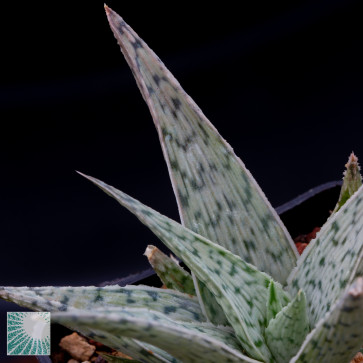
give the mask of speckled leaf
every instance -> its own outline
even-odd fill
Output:
[[[139,285],[122,287],[118,286],[91,287],[0,287],[0,298],[13,302],[21,306],[37,311],[72,311],[76,309],[106,311],[116,313],[126,306],[142,307],[161,312],[174,319],[179,319],[187,321],[204,321],[203,316],[196,298],[175,291]],[[106,340],[103,334],[97,336],[93,333],[92,338],[106,345],[112,341],[112,347],[143,362],[149,363],[170,362],[177,362],[172,356],[158,348],[129,338],[108,336]],[[86,335],[90,332],[82,331]]]
[[[96,287],[16,287],[0,287],[0,297],[18,304],[33,310],[42,311],[64,311],[75,308],[84,310],[117,308],[130,307],[146,308],[164,313],[174,319],[188,321],[204,321],[204,317],[196,298],[176,291],[145,286],[141,285],[137,286],[131,286],[122,287],[115,285],[116,286]]]
[[[161,251],[155,246],[149,245],[146,250],[145,254],[154,270],[166,287],[172,289],[176,290],[192,295],[196,295],[193,280],[191,275],[180,266],[178,261],[175,258],[169,257]]]
[[[117,334],[113,334],[102,331],[100,332],[94,329],[89,329],[82,327],[83,329],[73,328],[85,336],[123,353],[142,363],[181,363],[181,362],[173,357],[168,353],[152,345],[130,338]]]
[[[82,331],[83,335],[87,336],[105,345],[122,352],[127,355],[140,362],[147,363],[181,363],[181,361],[172,356],[168,353],[159,348],[141,341],[123,336],[118,334],[113,334],[103,331],[99,333],[95,330],[83,328]]]
[[[299,259],[296,267],[289,278],[289,289],[293,297],[300,288],[305,292],[307,301],[310,324],[312,328],[325,314],[341,295],[347,286],[352,283],[355,277],[363,273],[363,196],[363,186],[344,204],[344,206],[325,223],[315,240],[311,241]]]
[[[155,54],[123,20],[120,16],[106,6],[106,11],[111,28],[132,71],[143,96],[148,105],[157,129],[178,203],[182,224],[194,231],[225,247],[246,261],[256,265],[258,269],[268,273],[279,282],[285,283],[287,276],[296,263],[297,251],[287,231],[254,179],[228,143],[223,139],[194,102],[185,92],[177,81]]]
[[[196,292],[192,276],[180,266],[177,260],[167,256],[154,246],[148,246],[145,252],[145,254],[148,258],[154,270],[165,285],[169,288],[193,295],[196,295]],[[229,325],[228,321],[222,309],[216,301],[213,295],[202,282],[196,281],[198,289],[208,302],[208,311],[204,315],[213,317],[212,322],[217,325]],[[206,308],[203,304],[202,307]]]
[[[271,278],[266,274],[259,271],[253,266],[243,261],[240,257],[235,255],[221,246],[216,244],[184,227],[178,223],[162,215],[120,191],[94,178],[83,175],[132,212],[158,236],[195,274],[197,278],[203,282],[214,295],[217,301],[223,309],[231,325],[235,329],[236,335],[249,355],[257,359],[270,361],[270,352],[265,344],[264,333],[266,318],[266,303],[268,296],[268,288]],[[276,289],[280,289],[280,294],[284,294],[280,283],[275,283]]]
[[[281,294],[281,291],[278,287],[276,290],[275,282],[271,279],[268,290],[268,298],[266,306],[267,310],[266,315],[266,325],[268,324],[271,319],[275,318],[276,314],[281,311],[282,308],[290,302],[290,300],[285,293]]]
[[[345,293],[332,308],[330,312],[322,319],[318,323],[316,327],[307,337],[301,348],[297,354],[291,361],[291,363],[297,362],[302,363],[318,362],[321,363],[348,363],[362,346],[363,338],[363,280],[360,276],[349,288]]]
[[[196,291],[198,291],[208,303],[208,305],[205,305],[200,296],[198,301],[203,303],[200,304],[202,310],[207,318],[209,318],[208,322],[209,321],[216,325],[224,325],[226,326],[230,324],[222,308],[211,291],[207,288],[206,284],[194,277],[195,283],[197,287]]]
[[[138,360],[132,360],[125,358],[120,357],[105,353],[99,353],[100,356],[109,363],[132,363],[141,362]]]
[[[287,363],[298,351],[305,338],[309,331],[309,325],[306,307],[306,303],[305,294],[300,290],[296,297],[276,315],[276,317],[271,321],[266,329],[265,334],[267,343],[276,361],[280,363]]]
[[[152,355],[154,358],[158,358],[160,361],[165,362],[177,363],[181,363],[181,361],[170,355],[170,354],[155,346],[135,339],[133,339],[136,345],[137,345],[145,351]]]
[[[339,199],[333,211],[333,213],[337,212],[346,202],[359,188],[362,184],[362,177],[360,173],[360,167],[358,163],[358,159],[352,151],[350,156],[346,165],[345,164],[346,169],[344,172],[343,182],[340,193]]]
[[[243,355],[240,351],[239,343],[235,338],[232,330],[228,328],[217,327],[208,323],[189,323],[177,321],[170,319],[161,313],[153,312],[143,309],[130,309],[126,308],[123,312],[115,313],[83,312],[73,312],[57,313],[52,315],[52,320],[81,331],[84,328],[89,331],[94,331],[98,334],[110,334],[113,336],[123,336],[132,338],[152,344],[168,352],[173,356],[183,361],[190,362],[256,362],[256,361]]]

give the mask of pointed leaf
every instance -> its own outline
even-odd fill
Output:
[[[155,54],[124,21],[119,15],[106,7],[106,11],[111,28],[132,71],[143,96],[148,105],[158,132],[178,203],[182,223],[194,231],[220,244],[261,270],[268,273],[279,282],[284,283],[290,271],[295,265],[298,254],[289,234],[252,176],[227,142],[223,139],[194,102],[185,92],[177,81]]]
[[[268,297],[268,287],[271,280],[270,276],[257,270],[254,266],[245,262],[239,257],[224,248],[189,230],[178,223],[160,214],[120,191],[94,178],[83,175],[103,190],[132,212],[158,236],[168,248],[172,250],[195,274],[198,279],[202,281],[215,296],[219,304],[223,309],[229,322],[234,329],[244,349],[254,358],[269,361],[270,353],[265,343],[264,334],[266,319],[266,301]],[[279,283],[274,284],[283,296],[284,293]]]
[[[363,210],[362,206],[363,198],[363,187],[361,187],[345,204],[342,208],[327,221],[318,234],[316,239],[310,242],[299,259],[296,267],[289,278],[289,287],[291,295],[295,295],[299,289],[302,289],[306,294],[310,324],[312,328],[325,314],[341,295],[345,289],[347,285],[351,284],[354,279],[363,272]]]
[[[271,280],[269,285],[268,292],[267,308],[266,317],[267,324],[270,320],[275,318],[276,314],[280,312],[282,308],[288,304],[290,300],[288,298],[285,293],[281,294],[281,289],[276,288],[275,284],[273,280]]]
[[[176,259],[170,258],[161,252],[160,250],[153,246],[148,246],[145,253],[149,260],[149,261],[161,280],[168,288],[172,288],[176,290],[195,295],[196,293],[192,276],[183,269],[178,263]],[[213,295],[202,282],[196,280],[196,286],[198,286],[198,291],[208,300],[208,306],[201,305],[202,309],[208,308],[208,311],[203,314],[208,317],[212,317],[212,323],[216,325],[229,325],[228,321],[222,309],[216,301]]]
[[[111,334],[116,337],[121,336],[129,337],[155,345],[168,352],[179,360],[190,362],[256,362],[256,361],[243,355],[239,350],[239,345],[237,341],[234,337],[233,331],[227,328],[217,327],[207,323],[189,323],[172,320],[160,313],[153,312],[143,309],[129,309],[125,308],[124,312],[115,313],[81,312],[77,311],[73,312],[57,313],[52,315],[52,319],[57,322],[81,331],[84,327],[87,331],[93,331],[97,334]]]
[[[344,173],[343,182],[340,193],[339,199],[333,213],[337,212],[345,203],[359,188],[362,184],[362,177],[360,173],[360,167],[358,163],[358,159],[352,151],[350,156],[346,165],[345,164],[346,169]]]
[[[167,288],[176,290],[185,293],[192,295],[196,294],[193,281],[192,276],[180,266],[178,261],[175,258],[169,257],[157,248],[157,247],[149,245],[146,250],[145,253],[152,267],[163,283]]]
[[[147,308],[151,310],[159,311],[177,320],[192,321],[204,321],[204,318],[196,298],[176,291],[145,286],[141,285],[137,286],[130,286],[122,287],[115,285],[116,286],[96,287],[16,287],[0,287],[0,298],[14,302],[21,306],[40,311],[65,311],[76,308],[86,310],[131,307]]]
[[[349,288],[339,301],[334,305],[329,313],[324,318],[320,320],[316,327],[307,337],[296,356],[291,361],[291,363],[295,362],[306,363],[314,362],[325,363],[345,363],[350,361],[361,347],[363,340],[363,280],[360,276]]]
[[[270,321],[265,333],[267,343],[276,361],[280,363],[287,363],[296,354],[309,331],[309,323],[306,308],[306,302],[305,295],[301,290],[294,299],[278,313],[274,319]]]

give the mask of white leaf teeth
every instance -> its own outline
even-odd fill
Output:
[[[362,277],[358,277],[353,285],[349,288],[348,293],[348,294],[354,298],[361,298],[363,295],[363,279]]]

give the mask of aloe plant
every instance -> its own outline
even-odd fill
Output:
[[[334,212],[300,257],[285,227],[246,167],[160,60],[118,14],[105,7],[111,28],[132,71],[143,96],[150,109],[160,140],[179,208],[181,223],[169,219],[115,188],[93,177],[83,175],[137,216],[192,272],[185,271],[176,259],[166,256],[154,246],[147,246],[146,256],[168,289],[143,286],[69,287],[1,287],[0,297],[31,309],[52,312],[52,319],[141,362],[348,362],[363,345],[363,195],[357,160],[350,157],[340,199]],[[105,355],[111,361],[125,361],[117,358]]]

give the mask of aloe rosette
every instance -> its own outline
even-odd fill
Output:
[[[340,199],[334,212],[300,257],[287,230],[246,167],[160,60],[119,15],[106,7],[109,23],[149,108],[157,130],[177,201],[181,223],[169,219],[115,188],[93,177],[83,175],[132,212],[190,269],[191,274],[180,266],[178,260],[167,256],[153,246],[148,246],[145,254],[167,289],[143,286],[69,287],[1,287],[0,294],[2,298],[37,311],[51,311],[53,320],[124,353],[141,362],[348,362],[361,348],[363,340],[363,189],[357,161],[353,153],[348,162]],[[105,355],[105,359],[115,362],[122,359]]]

